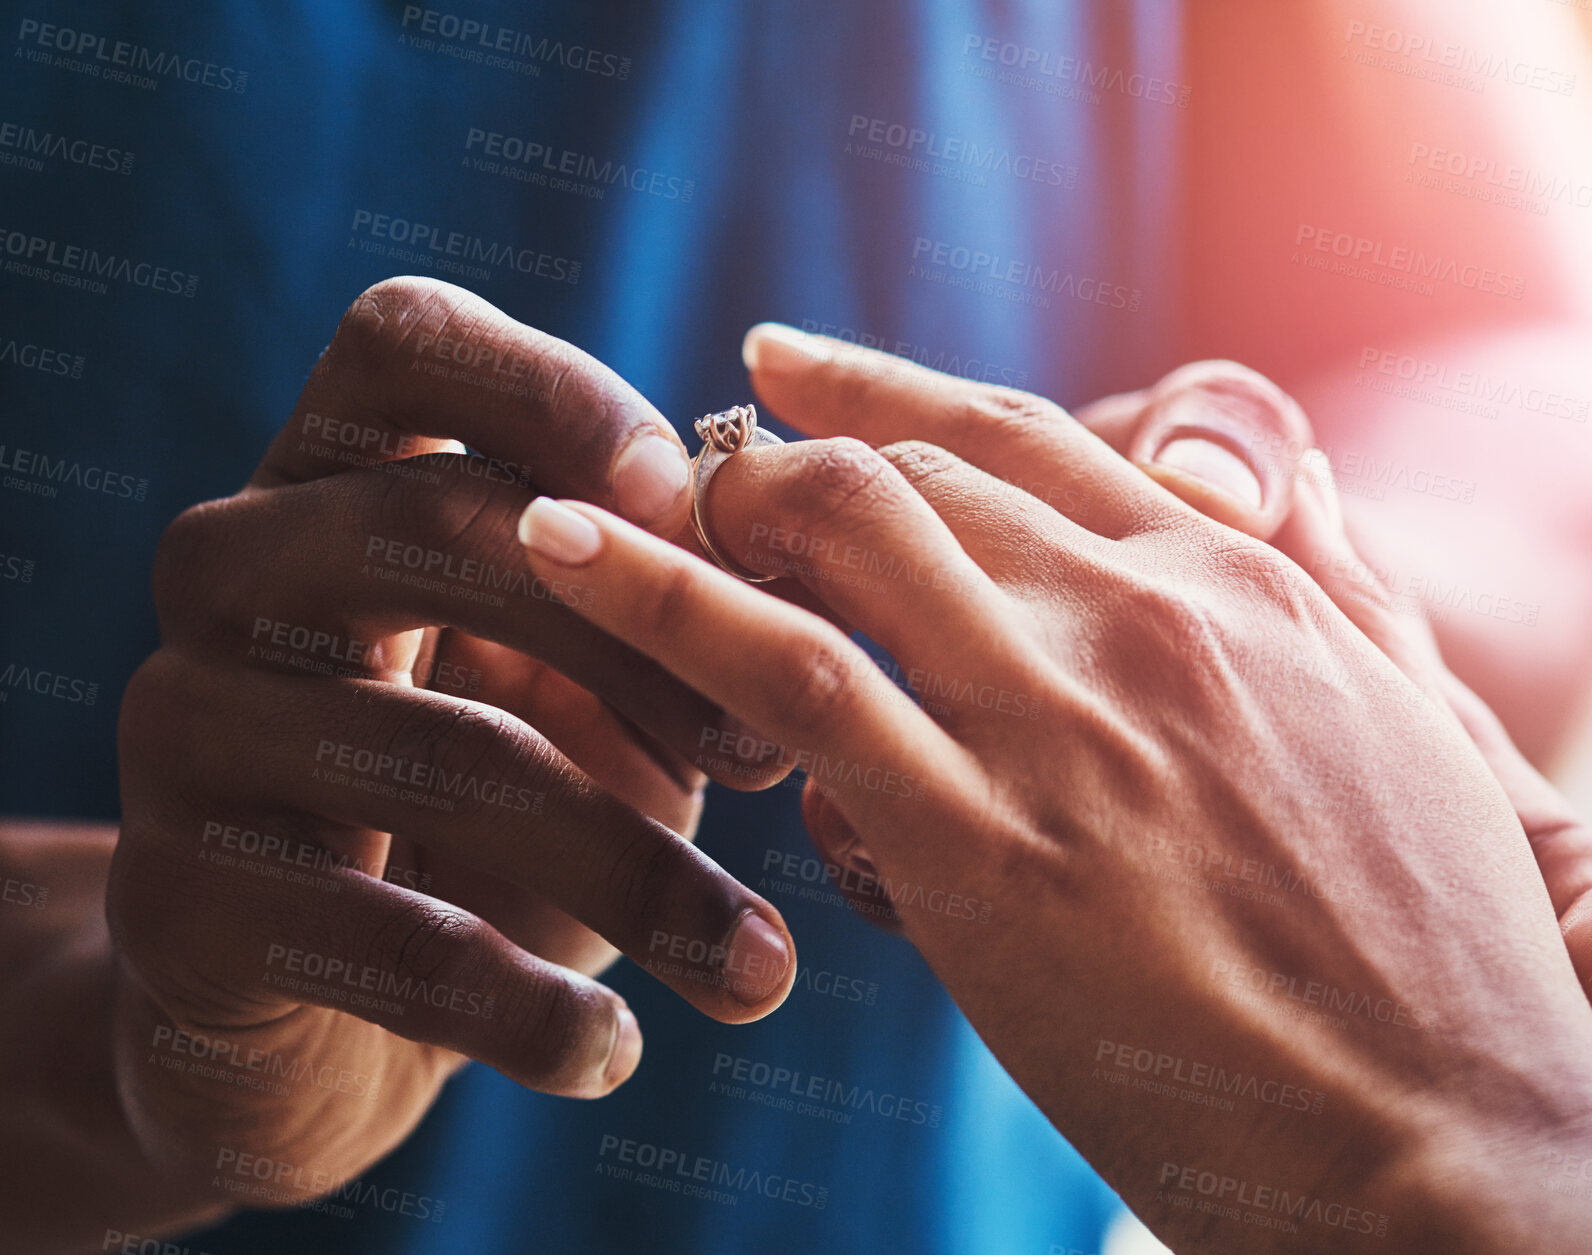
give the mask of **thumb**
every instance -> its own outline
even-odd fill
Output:
[[[1427,622],[1418,615],[1402,612],[1370,563],[1346,531],[1329,462],[1321,451],[1312,449],[1301,459],[1293,512],[1272,543],[1310,574],[1334,603],[1401,671],[1456,718],[1503,789],[1528,839],[1560,925],[1569,955],[1586,994],[1592,999],[1592,830],[1561,793],[1524,758],[1493,711],[1446,667]]]
[[[1329,461],[1315,445],[1312,427],[1298,404],[1275,384],[1253,370],[1229,361],[1198,361],[1175,370],[1148,389],[1106,397],[1074,411],[1074,417],[1197,512],[1275,546],[1312,576],[1345,615],[1425,691],[1438,698],[1435,673],[1441,666],[1435,642],[1420,616],[1400,613],[1372,565],[1364,561],[1347,534]]]
[[[1309,449],[1298,459],[1292,511],[1270,542],[1305,571],[1345,616],[1407,676],[1440,706],[1446,706],[1448,672],[1425,617],[1399,605],[1384,583],[1374,556],[1366,556],[1367,544],[1350,539],[1329,460],[1320,449]]]
[[[1492,710],[1459,679],[1445,670],[1443,680],[1446,699],[1499,781],[1519,817],[1548,890],[1571,960],[1584,989],[1592,999],[1592,827],[1576,813],[1564,796],[1523,757]]]
[[[1329,460],[1315,445],[1310,425],[1295,402],[1263,376],[1229,362],[1198,362],[1174,372],[1148,390],[1108,397],[1076,411],[1074,416],[1187,504],[1207,516],[1274,545],[1312,577],[1342,613],[1413,682],[1461,725],[1504,790],[1530,843],[1582,987],[1592,998],[1592,831],[1554,786],[1523,757],[1494,713],[1446,667],[1426,619],[1399,606],[1379,575],[1373,545],[1348,533]]]
[[[1560,916],[1560,926],[1571,960],[1584,991],[1592,1000],[1592,894],[1584,896],[1567,912]]]
[[[1104,398],[1074,412],[1074,417],[1174,495],[1205,516],[1257,538],[1269,541],[1291,512],[1297,457],[1314,444],[1310,425],[1296,402],[1268,379],[1250,369],[1229,361],[1200,361],[1178,368],[1147,390]]]

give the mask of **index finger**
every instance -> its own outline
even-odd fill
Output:
[[[584,503],[560,503],[544,496],[531,503],[519,527],[530,565],[540,574],[577,567],[595,595],[576,613],[654,659],[686,683],[775,743],[859,820],[898,818],[903,802],[920,803],[931,793],[951,797],[978,796],[972,757],[888,679],[872,660],[837,628],[812,613],[760,591],[720,569]],[[933,842],[936,834],[916,833],[919,843]]]
[[[683,525],[687,504],[688,462],[683,445],[665,417],[611,369],[571,344],[520,323],[471,292],[434,279],[400,276],[377,284],[354,300],[314,369],[285,428],[279,433],[250,482],[259,488],[301,482],[356,467],[468,446],[497,462],[491,473],[546,491],[591,501],[662,532]]]
[[[1029,393],[948,375],[882,351],[803,332],[783,324],[761,323],[747,331],[742,353],[757,395],[780,417],[809,434],[824,437],[851,435],[877,447],[916,439],[942,447],[966,462],[1034,494],[1077,523],[1113,540],[1153,527],[1167,518],[1169,502],[1137,469],[1053,402]]]

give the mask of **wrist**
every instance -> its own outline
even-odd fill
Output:
[[[1530,1250],[1536,1255],[1578,1255],[1586,1249],[1586,1232],[1592,1216],[1592,1101],[1580,1092],[1517,1108],[1506,1117],[1474,1120],[1463,1125],[1448,1123],[1437,1128],[1389,1168],[1386,1182],[1392,1208],[1410,1218],[1405,1250],[1507,1255]]]

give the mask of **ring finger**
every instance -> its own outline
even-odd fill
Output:
[[[817,773],[860,827],[875,818],[887,829],[905,829],[926,844],[938,843],[942,834],[922,831],[922,824],[899,824],[903,809],[918,806],[930,795],[975,800],[988,791],[972,757],[901,693],[865,653],[830,624],[593,507],[541,498],[529,508],[520,528],[533,568],[545,573],[574,572],[591,583],[595,594],[583,612],[598,626],[642,650],[739,719],[795,752],[811,778]]]

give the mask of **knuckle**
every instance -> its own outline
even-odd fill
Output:
[[[228,501],[217,500],[196,504],[183,511],[166,528],[156,549],[151,576],[152,596],[162,631],[175,630],[192,616],[195,608],[195,589],[213,589],[210,573],[217,564],[211,559],[216,550],[224,547]]]
[[[1357,605],[1377,615],[1393,615],[1396,611],[1394,597],[1374,569],[1358,557],[1340,557],[1322,553],[1315,555],[1305,573],[1335,603],[1346,610]]]
[[[473,954],[481,933],[481,923],[467,912],[433,899],[408,902],[377,927],[364,947],[371,961],[387,971],[429,982],[446,972],[449,984],[472,989],[481,974],[479,961]]]
[[[146,856],[139,826],[131,822],[123,824],[112,860],[106,888],[106,918],[111,940],[116,949],[136,967],[142,968],[150,957],[151,944],[169,922],[170,911],[152,911],[156,895],[149,893],[149,878],[145,871]]]
[[[616,850],[611,875],[613,901],[621,905],[623,917],[639,930],[647,930],[670,914],[673,903],[679,899],[681,884],[689,878],[689,872],[670,838],[663,838],[651,829],[641,828],[631,839]]]
[[[350,306],[350,314],[372,305],[381,309],[394,309],[423,303],[452,285],[430,277],[413,275],[397,275],[382,279],[365,289]]]
[[[163,1002],[180,989],[201,988],[214,982],[219,955],[213,934],[216,885],[205,880],[168,849],[161,834],[147,830],[141,821],[124,822],[106,884],[105,916],[112,945],[149,990],[163,996]],[[173,910],[175,900],[187,904],[183,911]]]
[[[855,686],[860,678],[850,642],[831,629],[823,633],[804,654],[797,670],[791,679],[785,702],[793,726],[822,740],[842,723],[855,698]]]
[[[607,998],[597,990],[551,973],[536,981],[514,981],[514,988],[499,997],[512,1032],[516,1057],[522,1061],[529,1078],[538,1088],[553,1092],[585,1090],[592,1075],[606,1062],[614,1029],[614,1012]]]
[[[533,337],[533,375],[547,411],[553,415],[569,445],[569,455],[594,466],[605,464],[624,434],[636,427],[638,418],[647,408],[631,385],[613,369],[574,345],[541,332]]]
[[[645,639],[666,641],[674,638],[682,623],[691,622],[692,610],[704,572],[700,564],[684,559],[672,561],[660,576],[649,597],[638,603],[636,609],[643,620],[640,633]]]
[[[991,387],[971,390],[966,400],[963,420],[968,427],[988,433],[990,439],[998,439],[1008,433],[1013,436],[1028,434],[1036,427],[1053,426],[1065,413],[1052,402],[1035,394],[1005,387]]]
[[[1298,601],[1306,586],[1306,578],[1298,566],[1274,548],[1261,542],[1238,541],[1226,544],[1216,556],[1213,566],[1221,573],[1227,584],[1264,603],[1280,606],[1288,606]]]
[[[1392,595],[1386,587],[1373,576],[1363,583],[1351,583],[1341,588],[1337,601],[1346,609],[1352,605],[1357,604],[1372,615],[1388,618],[1398,613]]]
[[[848,437],[814,442],[801,467],[801,473],[787,484],[792,511],[799,518],[801,530],[815,533],[827,525],[842,525],[849,513],[869,514],[878,491],[888,483],[893,470],[889,462],[864,442]]]
[[[498,539],[497,549],[514,535],[507,514],[511,507],[497,490],[502,486],[461,472],[462,455],[445,454],[436,456],[431,463],[439,472],[436,483],[421,485],[418,481],[376,470],[359,472],[360,489],[369,494],[369,511],[373,527],[380,535],[412,537],[431,548],[444,552],[482,548],[490,538]]]
[[[1151,638],[1156,644],[1158,656],[1165,660],[1176,660],[1180,669],[1193,672],[1224,654],[1216,615],[1201,591],[1179,579],[1149,579],[1136,582],[1128,592],[1121,618],[1135,628],[1134,636]]]
[[[407,710],[380,739],[382,750],[394,758],[414,761],[431,768],[454,772],[474,773],[486,770],[506,770],[521,758],[519,739],[512,735],[516,721],[507,713],[490,706],[441,698],[426,702],[419,710]]]
[[[118,718],[118,749],[123,761],[124,791],[134,782],[127,778],[126,768],[135,764],[155,761],[158,750],[175,743],[189,722],[190,708],[185,696],[186,684],[181,661],[169,650],[161,648],[144,660],[132,674],[124,691]]]
[[[373,285],[357,296],[343,315],[324,359],[341,366],[354,365],[375,372],[387,366],[421,328],[437,323],[444,327],[461,305],[465,293],[452,285],[433,278],[417,276],[392,276]]]
[[[1271,615],[1279,614],[1290,623],[1318,623],[1332,598],[1330,591],[1292,560],[1266,543],[1241,537],[1224,547],[1212,565],[1224,575],[1224,587],[1236,591],[1244,603]],[[1363,604],[1384,610],[1392,605],[1385,591],[1373,578],[1368,586],[1356,586],[1349,595]]]
[[[121,709],[123,717],[144,718],[146,713],[158,719],[182,707],[181,693],[183,677],[180,662],[169,649],[157,649],[136,668],[124,690]]]
[[[892,465],[911,483],[920,483],[951,470],[958,462],[954,456],[939,446],[920,440],[907,440],[892,443],[878,449],[879,455]]]
[[[1202,644],[1215,636],[1212,617],[1207,607],[1198,598],[1183,590],[1172,588],[1162,588],[1148,598],[1143,610],[1147,618],[1162,634],[1177,644]]]
[[[237,779],[238,766],[246,760],[257,766],[262,755],[288,742],[300,714],[315,712],[306,695],[261,708],[246,676],[231,664],[185,646],[164,645],[140,663],[124,691],[117,718],[116,745],[123,814],[160,810],[163,819],[177,819],[173,809],[191,807],[215,796],[215,790]],[[249,728],[248,737],[239,740],[239,727]]]

